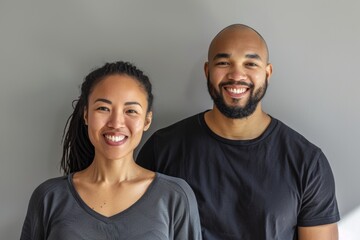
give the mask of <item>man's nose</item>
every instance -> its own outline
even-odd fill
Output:
[[[245,70],[243,66],[239,65],[233,65],[230,69],[228,74],[228,78],[232,80],[237,81],[246,80],[247,78],[246,70]]]

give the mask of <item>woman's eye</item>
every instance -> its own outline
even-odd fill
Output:
[[[104,111],[110,111],[109,108],[101,106],[102,107],[98,107],[97,110]]]
[[[130,109],[126,111],[127,113],[132,114],[137,114],[138,112],[137,111],[133,109]]]

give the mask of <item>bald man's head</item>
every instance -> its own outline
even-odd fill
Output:
[[[208,58],[209,62],[212,57],[214,50],[216,47],[229,41],[238,41],[237,45],[243,43],[241,42],[250,39],[251,37],[251,42],[252,41],[260,46],[258,47],[263,47],[265,52],[265,57],[267,63],[269,60],[269,51],[266,42],[262,36],[254,29],[246,25],[242,24],[233,24],[226,27],[219,32],[214,38],[210,44],[208,52]]]

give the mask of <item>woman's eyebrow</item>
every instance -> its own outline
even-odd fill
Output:
[[[138,102],[132,101],[134,102],[126,102],[125,105],[139,105],[142,109],[142,105]]]
[[[102,98],[99,98],[95,100],[94,103],[99,102],[103,102],[108,104],[112,104],[112,102],[110,100]]]
[[[101,98],[99,98],[95,100],[94,103],[99,102],[103,102],[108,104],[112,104],[112,101],[111,101],[107,99]],[[142,106],[140,103],[135,101],[130,101],[132,102],[127,102],[123,105],[139,105],[141,108]]]

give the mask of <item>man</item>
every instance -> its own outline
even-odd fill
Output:
[[[214,102],[212,109],[183,120],[154,133],[144,145],[137,158],[139,164],[149,169],[185,179],[192,186],[197,198],[203,231],[203,238],[207,240],[246,239],[256,240],[275,239],[327,240],[338,239],[337,222],[340,218],[335,195],[335,186],[332,172],[328,162],[322,151],[286,125],[263,111],[261,101],[265,94],[272,71],[272,66],[268,61],[268,50],[264,39],[253,29],[243,24],[235,24],[225,28],[214,38],[209,47],[208,60],[204,67],[209,92]]]

